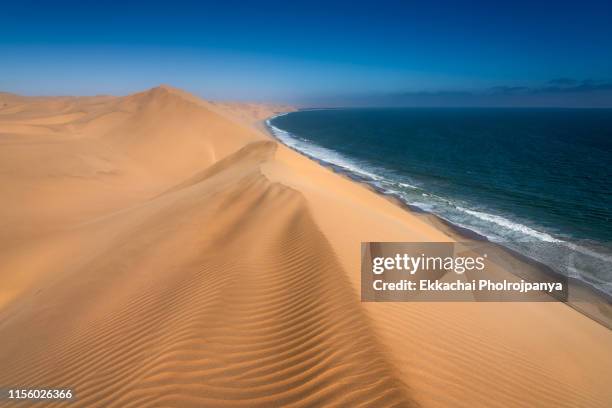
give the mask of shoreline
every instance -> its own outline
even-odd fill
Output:
[[[469,228],[458,225],[434,213],[406,203],[396,194],[388,192],[372,184],[366,179],[339,166],[303,152],[286,144],[273,133],[269,121],[277,117],[286,115],[292,112],[282,112],[259,121],[255,124],[256,128],[264,131],[267,136],[293,151],[340,176],[365,188],[413,215],[425,219],[427,223],[458,242],[486,242],[495,246],[506,257],[516,260],[529,269],[528,273],[521,275],[510,269],[509,272],[518,277],[536,279],[540,276],[549,276],[566,279],[568,283],[568,293],[572,294],[571,298],[566,301],[557,300],[605,327],[612,330],[612,296],[584,281],[564,275],[544,263],[534,259],[502,244],[494,242],[484,235]]]

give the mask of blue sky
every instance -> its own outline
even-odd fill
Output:
[[[550,82],[562,78],[572,80],[582,95],[595,92],[599,102],[612,80],[612,1],[551,2],[433,1],[378,1],[366,2],[320,1],[283,1],[147,2],[56,1],[48,2],[22,0],[2,5],[0,20],[0,90],[29,94],[124,94],[167,83],[212,99],[263,100],[311,104],[404,104],[408,95],[413,102],[423,95],[444,105],[448,95],[495,95],[497,99],[513,86],[525,89],[519,96],[514,95],[515,104],[528,104],[532,94],[551,88]],[[563,88],[554,98],[575,98]],[[598,86],[578,87],[584,81]]]

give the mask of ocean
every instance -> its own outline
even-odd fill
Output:
[[[333,169],[372,186],[382,193],[397,197],[410,207],[432,213],[455,225],[467,229],[551,267],[560,273],[579,279],[602,292],[612,295],[612,110],[602,109],[393,108],[371,109],[323,109],[303,110],[277,116],[267,121],[268,127],[281,142]]]

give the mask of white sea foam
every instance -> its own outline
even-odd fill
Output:
[[[416,189],[418,189],[419,188],[415,186],[404,182],[399,182],[398,185],[405,188]]]
[[[566,246],[571,249],[575,251],[591,257],[593,257],[605,262],[612,264],[612,257],[592,250],[588,248],[568,242],[565,242]]]
[[[457,209],[468,214],[480,219],[519,233],[547,242],[559,243],[563,241],[557,239],[546,233],[538,231],[522,224],[511,221],[504,217],[483,212],[471,210],[458,206]]]
[[[434,208],[431,204],[417,201],[412,201],[414,202],[410,202],[410,206],[411,205],[415,207],[424,211],[434,213]]]

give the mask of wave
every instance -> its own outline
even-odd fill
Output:
[[[563,241],[555,238],[548,234],[539,231],[519,223],[513,222],[510,220],[501,216],[490,214],[483,212],[468,209],[458,206],[457,209],[482,220],[490,222],[511,230],[518,232],[545,242],[552,242],[559,243]]]
[[[470,230],[492,241],[505,246],[539,262],[543,263],[563,274],[583,281],[612,296],[612,286],[608,276],[599,276],[595,271],[612,268],[612,257],[578,244],[561,239],[541,230],[505,216],[494,214],[457,199],[444,197],[429,191],[417,182],[386,168],[352,158],[332,149],[324,147],[275,126],[270,122],[285,113],[270,118],[265,122],[272,134],[285,145],[334,170],[371,185],[384,194],[392,195],[411,207],[437,216],[453,225]],[[559,261],[569,257],[568,251],[574,251],[582,256],[580,270],[570,261]]]
[[[354,174],[373,181],[382,181],[384,178],[363,168],[363,167],[358,161],[348,158],[341,154],[335,151],[315,144],[303,138],[297,137],[287,132],[272,125],[270,121],[275,118],[286,115],[286,113],[270,118],[265,122],[275,136],[286,145],[318,161],[334,165]]]

